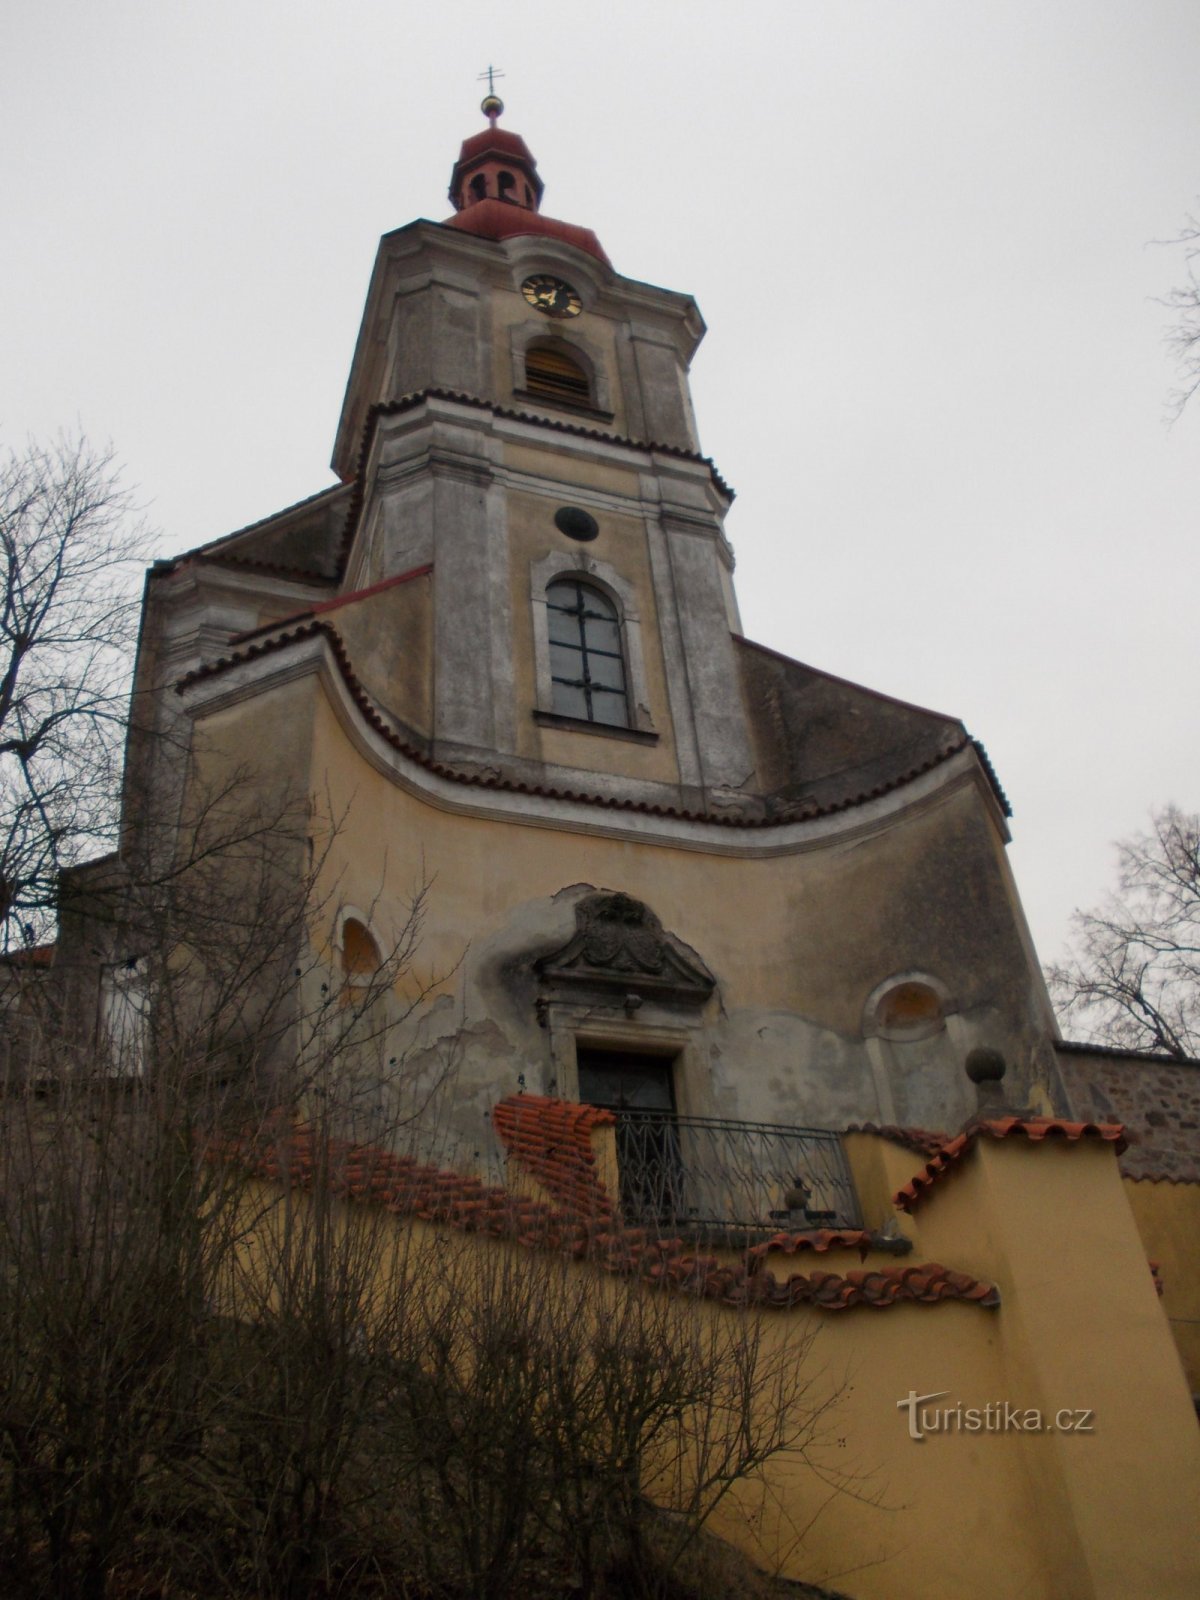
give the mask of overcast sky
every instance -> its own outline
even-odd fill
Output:
[[[644,0],[415,4],[410,0],[1,0],[0,144],[5,220],[0,265],[0,428],[11,443],[76,425],[115,447],[171,554],[255,520],[328,484],[333,435],[378,235],[419,216],[444,220],[449,173],[461,139],[481,127],[477,73],[491,61],[504,70],[505,126],[526,136],[546,183],[545,211],[595,229],[619,272],[694,294],[711,329],[692,370],[703,446],[739,493],[728,523],[746,633],[806,662],[962,718],[987,747],[1014,806],[1012,858],[1041,955],[1059,953],[1072,906],[1093,903],[1112,879],[1111,839],[1139,828],[1158,802],[1197,808],[1196,607],[1200,402],[1169,430],[1164,295],[1183,275],[1181,250],[1162,246],[1200,206],[1200,3],[1192,0],[797,0],[793,4]]]

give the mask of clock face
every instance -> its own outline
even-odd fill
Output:
[[[539,274],[527,278],[522,285],[522,293],[530,305],[547,315],[557,317],[569,317],[578,315],[582,308],[580,296],[570,284],[549,274]]]

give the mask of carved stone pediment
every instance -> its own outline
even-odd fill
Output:
[[[623,1003],[631,996],[696,1007],[703,1005],[712,993],[716,981],[690,949],[663,928],[659,919],[641,902],[624,893],[597,892],[585,896],[575,906],[576,932],[566,946],[536,961],[535,968],[544,984],[562,998]]]

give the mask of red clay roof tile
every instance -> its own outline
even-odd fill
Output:
[[[733,1263],[691,1251],[682,1240],[652,1237],[642,1228],[625,1228],[599,1179],[590,1140],[592,1130],[615,1120],[605,1109],[533,1095],[503,1099],[493,1110],[493,1125],[511,1155],[556,1201],[553,1206],[379,1149],[329,1139],[318,1141],[310,1127],[292,1127],[280,1116],[260,1136],[213,1140],[205,1151],[211,1159],[236,1163],[255,1175],[304,1189],[322,1181],[332,1193],[383,1206],[387,1210],[589,1260],[611,1272],[635,1276],[735,1307],[754,1305],[781,1310],[805,1304],[829,1311],[957,1299],[988,1308],[1000,1303],[995,1286],[935,1263],[840,1273],[815,1271],[778,1280],[765,1264],[771,1253],[825,1252],[837,1248],[869,1249],[870,1236],[858,1230],[816,1230],[800,1235],[780,1234],[746,1252],[742,1261]]]
[[[974,1121],[961,1133],[942,1146],[919,1172],[893,1196],[893,1204],[910,1213],[937,1181],[955,1168],[981,1135],[1002,1139],[1018,1134],[1037,1144],[1050,1140],[1075,1143],[1085,1138],[1097,1138],[1113,1144],[1117,1155],[1125,1149],[1124,1129],[1116,1124],[1082,1123],[1053,1118],[1009,1116],[994,1118],[981,1118]]]
[[[493,198],[478,201],[451,216],[442,225],[489,239],[502,240],[512,237],[535,235],[549,237],[588,253],[610,268],[611,262],[594,232],[584,226],[568,223],[541,213]]]

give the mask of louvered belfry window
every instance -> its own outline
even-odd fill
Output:
[[[576,580],[558,580],[547,587],[546,596],[554,712],[599,724],[626,727],[629,723],[619,619],[612,603],[596,590]]]
[[[536,346],[527,350],[525,358],[526,388],[529,392],[553,399],[586,404],[591,398],[589,380],[582,367],[566,353],[551,347]]]

